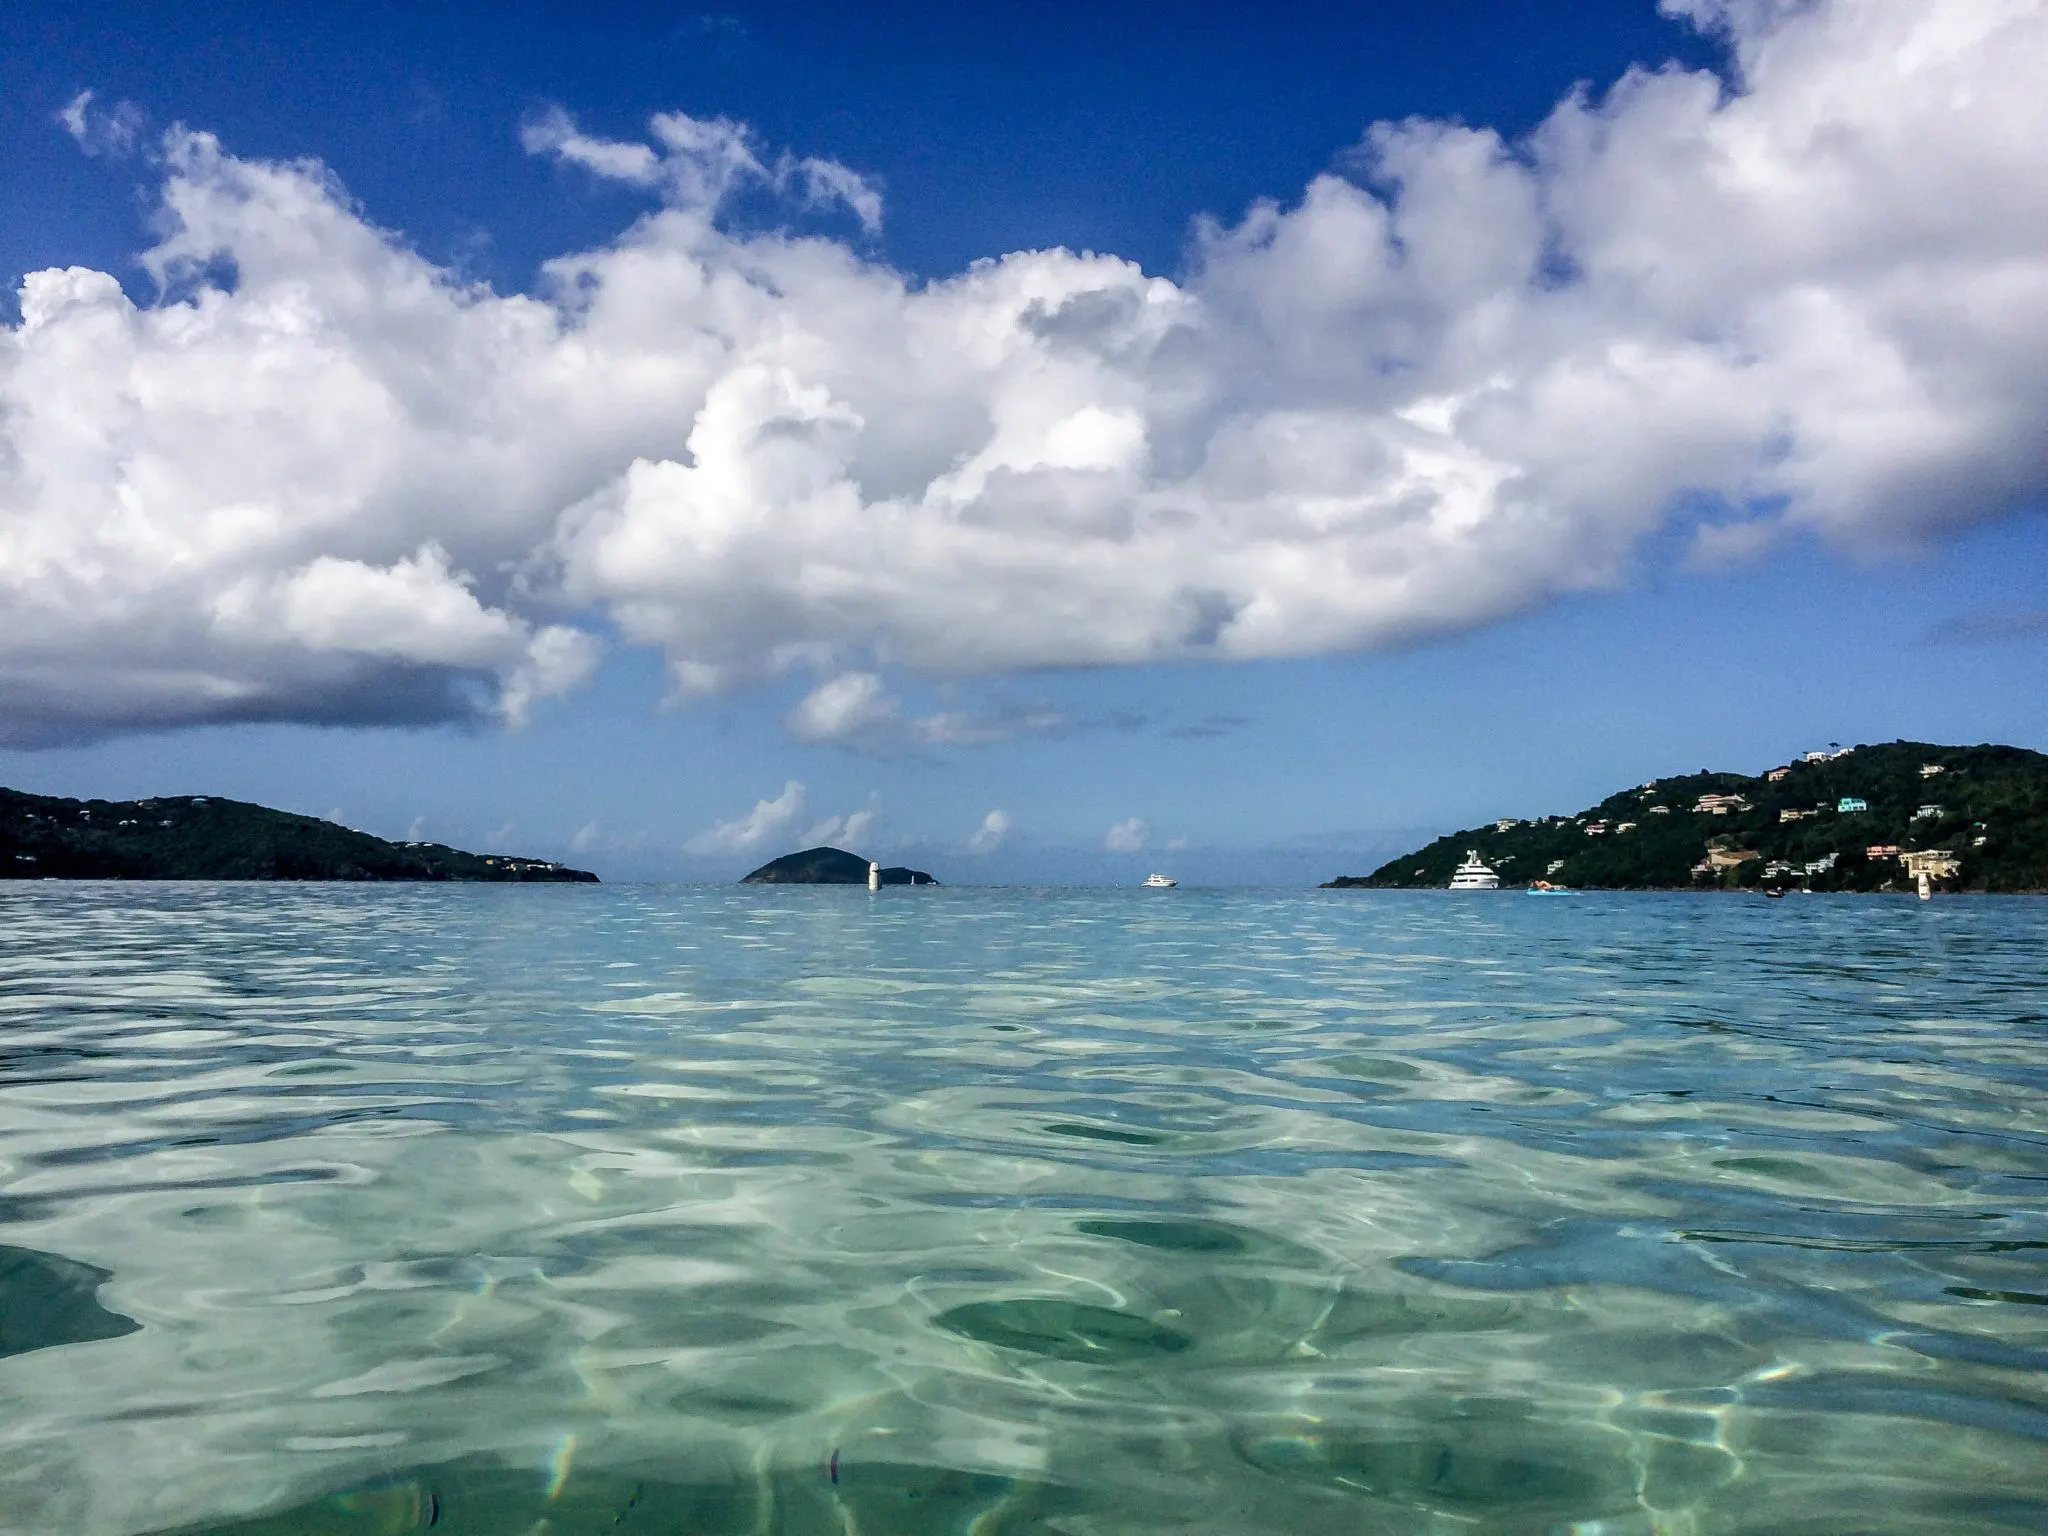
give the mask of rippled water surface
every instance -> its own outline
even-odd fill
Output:
[[[20,1532],[363,1536],[469,1533],[970,1533],[1999,1532],[2048,1528],[2048,902],[1453,893],[36,885],[0,890],[0,1528]]]

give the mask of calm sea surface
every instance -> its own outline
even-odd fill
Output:
[[[0,1530],[90,1536],[165,1531],[263,1536],[1011,1533],[1968,1533],[2048,1530],[2048,901],[1299,892],[41,885],[0,890]]]

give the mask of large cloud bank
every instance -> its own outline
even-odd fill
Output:
[[[500,295],[438,268],[365,219],[319,165],[251,162],[186,129],[161,139],[162,241],[145,257],[163,296],[138,307],[108,274],[78,268],[31,273],[0,351],[0,720],[15,743],[214,719],[399,720],[524,711],[587,676],[605,634],[663,651],[682,696],[804,668],[815,690],[791,726],[814,739],[868,737],[900,719],[880,676],[1317,653],[1469,626],[1625,574],[1632,549],[1685,505],[1706,558],[1757,553],[1788,527],[1862,546],[1904,544],[2038,500],[2048,479],[2048,12],[2038,0],[1665,0],[1730,41],[1731,80],[1666,69],[1566,100],[1525,143],[1434,121],[1375,127],[1346,168],[1231,224],[1201,224],[1184,278],[1151,277],[1116,256],[1020,251],[918,286],[839,239],[731,232],[718,213],[737,192],[879,220],[875,187],[832,162],[769,155],[738,125],[669,114],[635,144],[589,137],[564,113],[528,126],[527,148],[651,193],[660,205],[608,245],[551,262],[535,294]]]

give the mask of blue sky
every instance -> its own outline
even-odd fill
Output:
[[[0,256],[14,297],[0,385],[0,783],[57,794],[223,793],[456,843],[569,857],[612,877],[726,878],[817,833],[963,879],[1302,880],[1355,871],[1450,826],[1579,807],[1624,782],[1704,766],[1759,769],[1826,740],[2000,740],[2047,748],[2048,198],[2036,88],[2048,27],[2037,6],[1693,5],[1388,5],[1199,18],[1103,5],[963,15],[954,9],[46,6],[0,60]]]

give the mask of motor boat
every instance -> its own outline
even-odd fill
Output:
[[[1143,887],[1160,889],[1176,887],[1179,883],[1177,879],[1158,873],[1150,873],[1142,883]]]
[[[1458,866],[1450,882],[1449,888],[1453,890],[1493,890],[1498,888],[1500,883],[1499,875],[1482,861],[1477,851],[1467,849],[1465,861]]]

